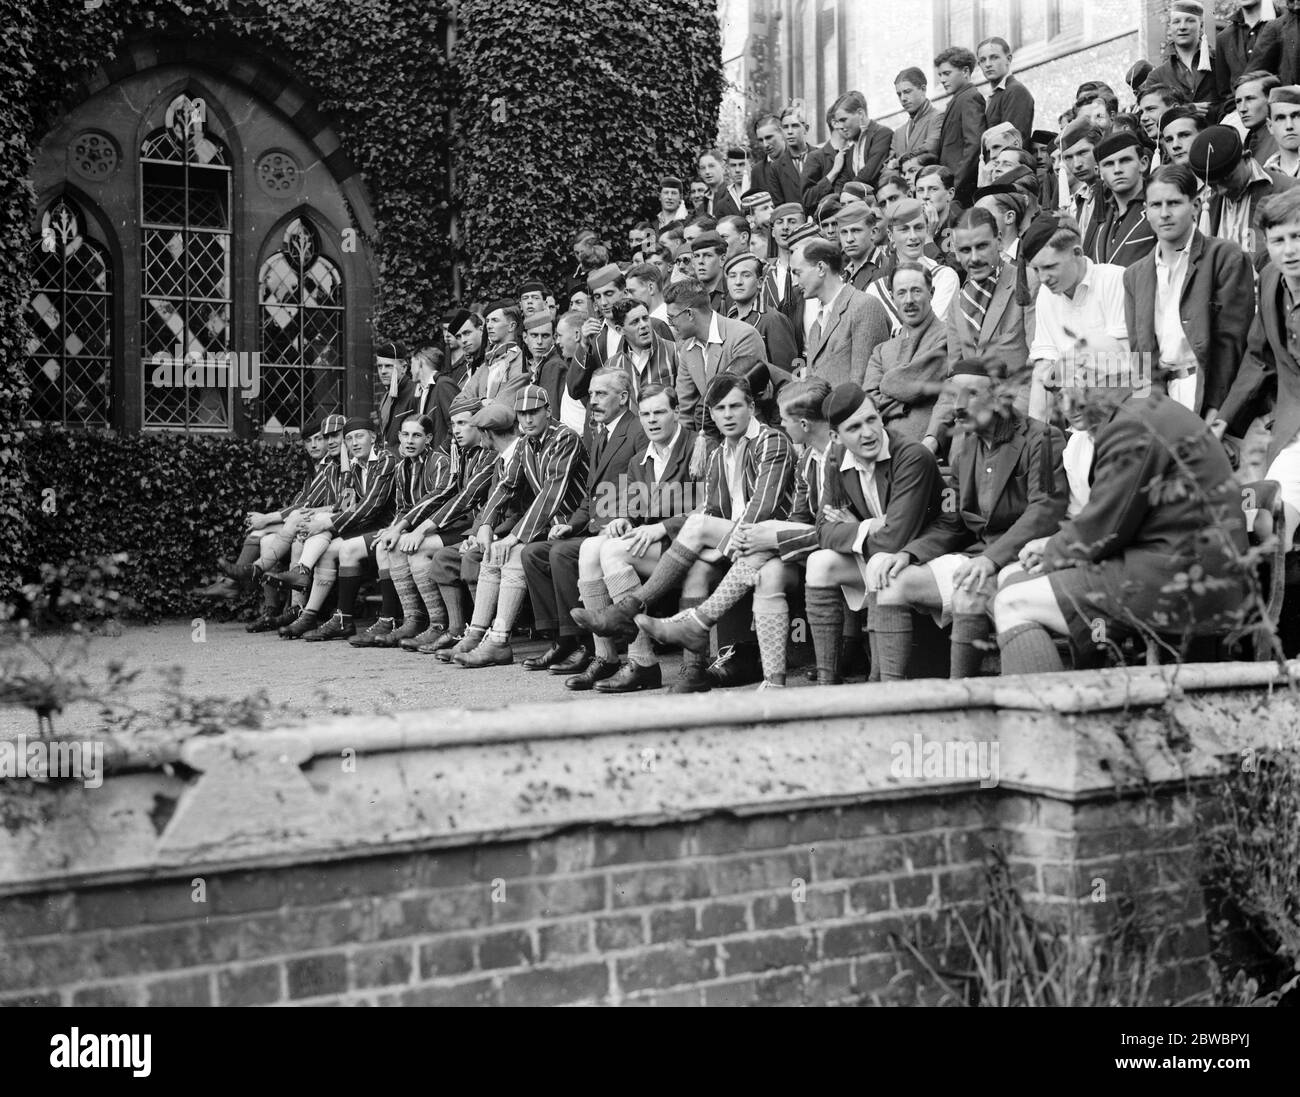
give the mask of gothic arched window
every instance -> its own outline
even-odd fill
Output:
[[[263,430],[301,429],[306,422],[332,412],[342,412],[344,400],[344,290],[342,274],[335,264],[321,254],[319,239],[313,226],[304,218],[297,217],[284,229],[281,248],[263,262],[259,276],[261,340],[261,423]]]
[[[141,353],[144,360],[144,427],[189,430],[229,430],[232,420],[234,365],[231,354],[231,158],[224,144],[204,132],[207,119],[205,101],[180,95],[168,106],[164,126],[144,140],[140,155],[142,259]]]
[[[44,213],[33,256],[34,278],[32,294],[26,305],[28,378],[31,389],[30,418],[39,423],[106,427],[112,424],[112,271],[106,251],[85,236],[85,222],[72,202],[60,197]]]

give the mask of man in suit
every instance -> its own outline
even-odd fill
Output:
[[[434,426],[429,448],[435,451],[446,450],[451,440],[451,408],[460,391],[454,380],[441,369],[445,354],[440,347],[431,346],[420,349],[412,359],[415,370],[415,384],[408,408],[400,415],[428,416]]]
[[[800,202],[802,197],[800,174],[790,154],[780,120],[777,116],[769,114],[759,119],[756,128],[756,135],[765,153],[764,159],[755,165],[751,173],[751,191],[766,191],[777,206],[790,202]]]
[[[1267,250],[1260,227],[1260,203],[1271,195],[1300,186],[1300,181],[1273,170],[1263,168],[1245,154],[1242,141],[1235,128],[1220,125],[1207,128],[1193,141],[1189,154],[1189,165],[1199,179],[1208,184],[1211,194],[1208,209],[1203,215],[1202,230],[1208,229],[1207,234],[1229,240],[1254,256],[1257,268],[1267,261]]]
[[[893,135],[891,130],[869,119],[865,97],[860,92],[851,91],[839,96],[829,113],[833,130],[838,138],[833,155],[828,158],[825,153],[815,161],[810,158],[801,181],[803,205],[809,211],[815,210],[823,198],[840,194],[848,181],[856,180],[874,188],[889,156]]]
[[[992,358],[1002,362],[1009,390],[1016,392],[1015,404],[1022,415],[1027,411],[1030,382],[1028,371],[1028,332],[1033,331],[1033,305],[1020,306],[1016,293],[1018,273],[1015,265],[1004,261],[999,246],[996,219],[987,210],[977,206],[961,215],[954,233],[955,250],[968,278],[949,308],[947,319],[949,356],[956,358]],[[954,419],[953,388],[945,387],[936,404],[923,442],[938,455],[946,452]]]
[[[539,385],[547,391],[550,407],[559,409],[566,389],[568,364],[555,342],[555,321],[549,312],[542,311],[529,316],[524,323],[524,342],[528,352],[527,366],[530,384]]]
[[[1214,54],[1204,30],[1206,12],[1202,0],[1172,0],[1169,10],[1168,37],[1171,48],[1166,61],[1152,70],[1147,79],[1180,88],[1192,104],[1212,122],[1216,122],[1223,112],[1214,71]]]
[[[1035,105],[1032,95],[1011,73],[1012,53],[1009,43],[1001,37],[989,37],[978,44],[976,52],[977,61],[991,87],[985,108],[986,128],[992,128],[1005,122],[1011,123],[1021,135],[1025,148],[1032,144],[1033,122]]]
[[[665,338],[656,331],[645,305],[640,301],[625,299],[614,306],[612,320],[623,336],[619,350],[611,360],[607,368],[621,371],[628,377],[630,386],[630,402],[635,405],[641,388],[652,384],[673,387],[676,383],[678,360],[675,342]]]
[[[880,680],[875,595],[884,580],[884,563],[922,533],[940,514],[943,485],[936,459],[925,447],[892,434],[886,429],[874,400],[854,383],[838,386],[826,401],[826,415],[837,444],[836,459],[826,469],[821,506],[816,516],[817,548],[807,560],[806,606],[820,684],[838,684],[844,603],[854,613],[866,608],[873,680]]]
[[[1113,131],[1094,148],[1094,155],[1106,192],[1106,198],[1092,219],[1084,240],[1085,253],[1095,262],[1125,267],[1131,266],[1154,248],[1156,237],[1146,215],[1143,197],[1150,154],[1134,134],[1123,131]]]
[[[808,222],[801,204],[792,202],[776,207],[772,217],[772,238],[776,247],[776,255],[765,267],[761,292],[763,310],[777,310],[791,321],[800,350],[803,346],[803,297],[797,281],[791,273],[791,235]]]
[[[714,379],[724,373],[748,377],[761,392],[768,382],[766,354],[761,335],[751,326],[739,320],[730,320],[713,311],[707,294],[697,280],[689,279],[670,285],[665,294],[670,322],[677,336],[678,363],[677,384],[680,417],[684,423],[697,433],[696,448],[692,461],[695,477],[702,477],[707,449],[716,444],[719,438],[718,427],[708,415],[702,398]]]
[[[792,448],[784,432],[764,426],[754,415],[754,400],[748,384],[740,375],[724,374],[712,379],[706,398],[710,413],[724,441],[710,455],[706,474],[704,507],[687,517],[672,518],[663,524],[674,539],[647,581],[624,594],[608,608],[574,610],[574,621],[600,636],[634,638],[652,619],[639,617],[663,597],[681,587],[680,609],[685,612],[704,602],[728,556],[734,560],[743,550],[732,543],[733,532],[742,527],[789,516],[796,465]],[[711,688],[702,653],[686,648],[674,693],[704,692]]]
[[[837,218],[838,230],[838,240],[842,252],[844,265],[842,276],[845,283],[860,291],[865,291],[880,273],[880,269],[871,258],[876,249],[875,236],[881,217],[879,209],[865,202],[855,202],[841,209]]]
[[[694,274],[709,296],[711,309],[725,315],[730,303],[726,293],[723,263],[727,253],[727,244],[718,232],[703,232],[692,241],[691,246]]]
[[[754,326],[763,338],[768,363],[787,373],[792,370],[794,361],[798,354],[797,339],[794,327],[786,316],[774,309],[763,309],[760,295],[763,267],[762,261],[755,255],[746,252],[729,260],[724,269],[731,306],[727,314],[728,318],[741,320]]]
[[[990,633],[988,610],[1001,570],[1017,561],[1021,549],[1032,540],[1055,533],[1066,512],[1069,494],[1062,458],[1064,442],[1057,428],[1026,418],[1004,404],[996,392],[1001,366],[995,359],[963,358],[955,365],[948,385],[959,416],[971,430],[953,461],[957,480],[955,505],[942,511],[920,535],[878,564],[875,642],[882,680],[905,678],[912,637],[912,610],[920,609],[952,618],[950,677],[977,676]]]
[[[904,158],[917,153],[938,154],[941,140],[942,116],[934,107],[927,96],[928,84],[926,76],[919,68],[910,67],[901,71],[895,78],[894,86],[900,104],[908,116],[908,120],[895,131],[891,143],[891,157],[897,170]]]
[[[1270,0],[1270,11],[1266,17],[1262,10],[1262,0],[1246,0],[1223,25],[1216,38],[1212,61],[1218,100],[1223,103],[1231,101],[1234,81],[1244,73],[1257,69],[1276,73],[1280,59],[1280,50],[1275,45],[1271,52],[1255,57],[1257,45],[1265,29],[1275,17]],[[1270,40],[1280,45],[1280,40],[1270,35],[1265,38],[1266,49]]]
[[[739,215],[741,211],[739,196],[732,197],[727,182],[723,159],[719,153],[710,149],[701,153],[696,162],[700,180],[708,189],[700,212],[715,219],[731,214]]]
[[[1203,235],[1196,227],[1197,179],[1185,165],[1170,165],[1156,170],[1146,188],[1147,214],[1159,239],[1157,249],[1124,272],[1124,306],[1131,348],[1157,364],[1170,397],[1207,421],[1214,423],[1237,375],[1254,313],[1254,277],[1250,257],[1233,242]]]
[[[969,207],[976,187],[981,150],[981,140],[985,127],[985,98],[970,81],[977,59],[967,48],[950,47],[935,57],[936,76],[950,97],[943,116],[939,154],[939,161],[954,173],[957,202]]]
[[[850,380],[861,383],[872,351],[890,337],[890,324],[886,312],[878,302],[842,281],[842,260],[839,247],[826,241],[810,240],[796,245],[792,258],[792,270],[800,284],[805,300],[819,302],[820,307],[810,329],[806,353],[808,375],[821,377],[833,386]]]
[[[937,315],[933,307],[932,272],[919,262],[900,262],[880,285],[887,286],[903,324],[896,335],[878,345],[870,356],[862,387],[883,424],[898,441],[919,442],[927,433],[935,404],[947,374],[948,360],[948,332],[946,318]]]
[[[1222,633],[1240,625],[1250,603],[1245,522],[1241,494],[1225,452],[1204,422],[1156,388],[1142,399],[1129,388],[1108,386],[1081,392],[1096,444],[1091,493],[1085,507],[1042,544],[1030,544],[1022,555],[1032,577],[1003,587],[993,604],[1004,675],[1062,670],[1052,635],[1069,636],[1077,668],[1095,664],[1124,637],[1135,632],[1192,635]]]
[[[1213,429],[1221,436],[1226,429],[1242,437],[1256,416],[1272,411],[1274,419],[1268,447],[1266,479],[1279,482],[1287,522],[1282,542],[1290,547],[1300,523],[1300,363],[1297,359],[1300,331],[1293,303],[1300,299],[1300,190],[1293,190],[1265,202],[1262,223],[1271,262],[1260,273],[1258,313],[1251,324],[1246,353]]]
[[[518,308],[512,302],[495,302],[487,313],[486,325],[491,346],[484,364],[464,385],[462,391],[485,402],[498,402],[512,407],[515,395],[528,384],[528,368],[521,339],[522,317]]]
[[[390,341],[379,341],[375,345],[376,372],[383,391],[378,410],[379,435],[385,447],[396,450],[401,419],[410,409],[411,397],[416,384],[409,376],[409,352],[403,344]]]
[[[537,629],[555,634],[555,639],[543,654],[523,661],[523,669],[582,679],[571,688],[590,689],[597,682],[612,676],[619,670],[617,659],[599,658],[593,668],[591,652],[570,613],[579,606],[579,561],[582,544],[589,537],[599,535],[618,514],[607,502],[625,481],[629,464],[646,446],[645,436],[629,405],[631,392],[629,375],[621,369],[607,368],[593,376],[590,388],[588,434],[584,441],[589,458],[584,494],[578,506],[549,529],[546,540],[524,545],[521,558]]]

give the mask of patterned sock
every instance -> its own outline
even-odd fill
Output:
[[[480,572],[471,621],[472,626],[485,631],[490,627],[495,614],[501,583],[501,573],[499,568],[484,567]]]
[[[600,579],[587,580],[579,579],[578,584],[580,598],[584,606],[589,609],[601,609],[609,606],[613,603],[604,581]],[[616,661],[618,657],[617,645],[613,639],[606,637],[594,637],[594,653],[596,657],[609,661]]]
[[[698,553],[675,540],[658,562],[653,572],[635,595],[646,606],[653,604],[667,594],[679,588],[693,564],[698,560]],[[701,599],[692,599],[692,606],[700,603]]]
[[[306,608],[317,612],[321,610],[334,586],[338,576],[338,572],[335,568],[324,565],[320,565],[315,569]]]
[[[461,588],[459,584],[439,584],[437,587],[445,607],[447,623],[447,631],[454,635],[459,635],[463,633],[466,627]]]
[[[404,608],[399,598],[395,584],[389,572],[380,570],[378,577],[378,583],[382,600],[380,615],[384,618],[396,621],[399,616],[404,614]]]
[[[399,551],[394,551],[389,557],[389,573],[393,587],[401,608],[401,616],[404,622],[413,620],[426,618],[423,602],[414,581],[406,556]]]
[[[881,682],[905,679],[911,649],[913,624],[911,607],[876,604],[870,607],[868,626],[875,635],[876,651],[879,661]]]
[[[495,618],[492,630],[501,643],[508,643],[516,619],[527,595],[527,587],[525,577],[521,566],[503,568]]]
[[[754,595],[754,613],[757,636],[765,679],[777,684],[785,684],[786,674],[786,644],[789,627],[789,610],[785,593],[770,595]]]
[[[1064,669],[1054,641],[1046,629],[1034,623],[1026,623],[998,634],[997,638],[1001,653],[1001,674],[1006,675],[1058,672]]]
[[[991,623],[986,613],[954,615],[951,639],[951,660],[950,679],[978,677],[991,631]]]
[[[698,652],[683,650],[682,655],[682,667],[694,666],[702,669],[707,665],[708,651]],[[680,611],[685,613],[701,604],[703,599],[696,597],[689,597],[683,596],[680,601]],[[637,638],[640,639],[640,632]]]
[[[616,602],[623,598],[640,590],[640,580],[635,571],[630,565],[621,565],[608,573],[605,577],[604,582],[611,602]]]
[[[442,590],[434,579],[432,559],[423,555],[406,556],[406,566],[424,607],[430,624],[449,624],[449,612]],[[456,604],[459,608],[459,589],[457,588]],[[463,624],[463,614],[460,614],[461,619]],[[394,574],[398,574],[395,567]]]
[[[746,562],[742,560],[734,563],[711,595],[700,604],[696,611],[697,616],[706,627],[712,627],[735,605],[745,597],[754,587],[758,580],[758,572]]]
[[[340,567],[338,574],[338,610],[345,618],[353,616],[355,604],[363,579],[361,567]]]
[[[805,592],[805,603],[809,629],[813,641],[818,677],[833,680],[839,676],[839,665],[843,639],[843,598],[839,588],[825,588],[809,586]]]

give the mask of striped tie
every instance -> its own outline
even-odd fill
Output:
[[[969,279],[963,289],[961,297],[961,310],[976,336],[980,334],[986,313],[992,298],[998,275],[994,274],[982,280]]]

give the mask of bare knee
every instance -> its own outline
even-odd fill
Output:
[[[831,578],[837,562],[837,554],[830,550],[820,549],[813,552],[809,557],[806,564],[806,586],[825,587],[832,585]]]
[[[774,559],[769,561],[759,569],[756,587],[756,593],[768,596],[777,595],[785,592],[787,572],[785,563],[779,559]]]

